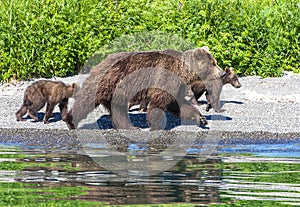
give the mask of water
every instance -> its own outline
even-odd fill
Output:
[[[162,144],[153,148],[142,144],[128,143],[124,146],[117,146],[118,151],[126,152],[126,156],[116,153],[110,153],[107,145],[97,143],[88,145],[84,149],[78,144],[69,145],[55,144],[46,146],[39,142],[31,145],[11,137],[12,142],[2,141],[0,145],[0,206],[36,206],[37,202],[41,206],[89,206],[139,204],[164,204],[184,206],[204,205],[229,206],[300,206],[300,157],[299,138],[287,139],[228,139],[219,142],[215,152],[211,155],[202,160],[202,144],[196,144],[189,146],[183,146],[186,150],[186,155],[182,158],[178,155],[163,155],[159,163],[167,164],[180,158],[174,165],[167,169],[158,173],[146,176],[134,166],[142,163],[146,170],[151,168],[160,167],[149,161],[149,157],[157,155],[163,151],[166,146]],[[114,171],[102,166],[102,161],[110,156],[110,161],[119,165],[122,169]],[[94,156],[91,152],[96,150],[98,156]],[[126,167],[126,173],[121,173],[124,166]]]

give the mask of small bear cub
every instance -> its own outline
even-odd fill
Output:
[[[26,113],[37,122],[38,118],[36,117],[36,113],[46,105],[46,112],[44,118],[44,124],[50,123],[48,121],[52,114],[54,108],[58,103],[61,114],[62,120],[66,119],[68,109],[67,108],[68,104],[68,100],[73,94],[77,86],[74,82],[72,85],[66,85],[65,83],[58,81],[44,80],[40,80],[33,83],[32,85],[28,86],[24,93],[23,103],[20,109],[16,113],[16,117],[18,121],[24,121],[23,117]]]

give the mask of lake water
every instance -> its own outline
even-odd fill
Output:
[[[212,154],[203,156],[203,145],[197,142],[189,146],[180,146],[186,153],[162,154],[170,145],[159,144],[154,147],[143,143],[130,142],[125,145],[115,145],[113,150],[103,143],[90,143],[83,147],[79,144],[65,145],[58,143],[47,145],[35,142],[31,146],[30,142],[22,142],[12,135],[9,140],[0,136],[0,206],[99,206],[103,205],[152,204],[171,206],[193,206],[197,205],[226,206],[300,206],[300,138],[286,139],[259,139],[233,138],[219,141]]]

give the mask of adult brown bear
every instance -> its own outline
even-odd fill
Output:
[[[123,129],[130,129],[134,128],[131,124],[127,114],[129,101],[140,102],[147,99],[149,102],[149,107],[147,111],[147,119],[151,129],[159,129],[159,121],[163,115],[162,111],[169,111],[180,118],[193,120],[198,124],[207,125],[205,117],[201,115],[198,109],[193,106],[184,98],[189,87],[188,85],[198,80],[202,80],[205,84],[211,96],[212,106],[219,113],[220,107],[219,99],[223,84],[221,79],[222,71],[217,64],[217,62],[207,49],[207,47],[203,47],[183,52],[172,50],[157,51],[137,52],[124,52],[110,55],[93,69],[90,74],[84,82],[80,90],[75,96],[75,102],[65,121],[70,129],[74,129],[82,119],[86,118],[88,113],[101,104],[109,111],[114,128]]]

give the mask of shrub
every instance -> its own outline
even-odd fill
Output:
[[[200,46],[207,45],[219,62],[221,67],[230,66],[235,68],[240,75],[280,76],[284,70],[291,70],[295,72],[300,72],[299,66],[300,54],[300,3],[294,0],[258,0],[254,1],[238,0],[170,0],[166,1],[154,0],[104,0],[100,1],[92,0],[30,0],[26,1],[16,0],[2,0],[0,6],[0,70],[0,80],[7,81],[11,79],[29,79],[35,77],[65,76],[76,74],[82,67],[92,54],[98,51],[102,58],[110,52],[125,50],[137,50],[174,48],[183,50],[188,48],[175,42],[181,38],[185,44]],[[164,37],[174,37],[180,37],[175,41],[170,41]],[[132,44],[125,40],[131,40],[138,44]],[[120,38],[124,40],[124,45],[120,44]],[[151,34],[159,34],[151,39]]]

